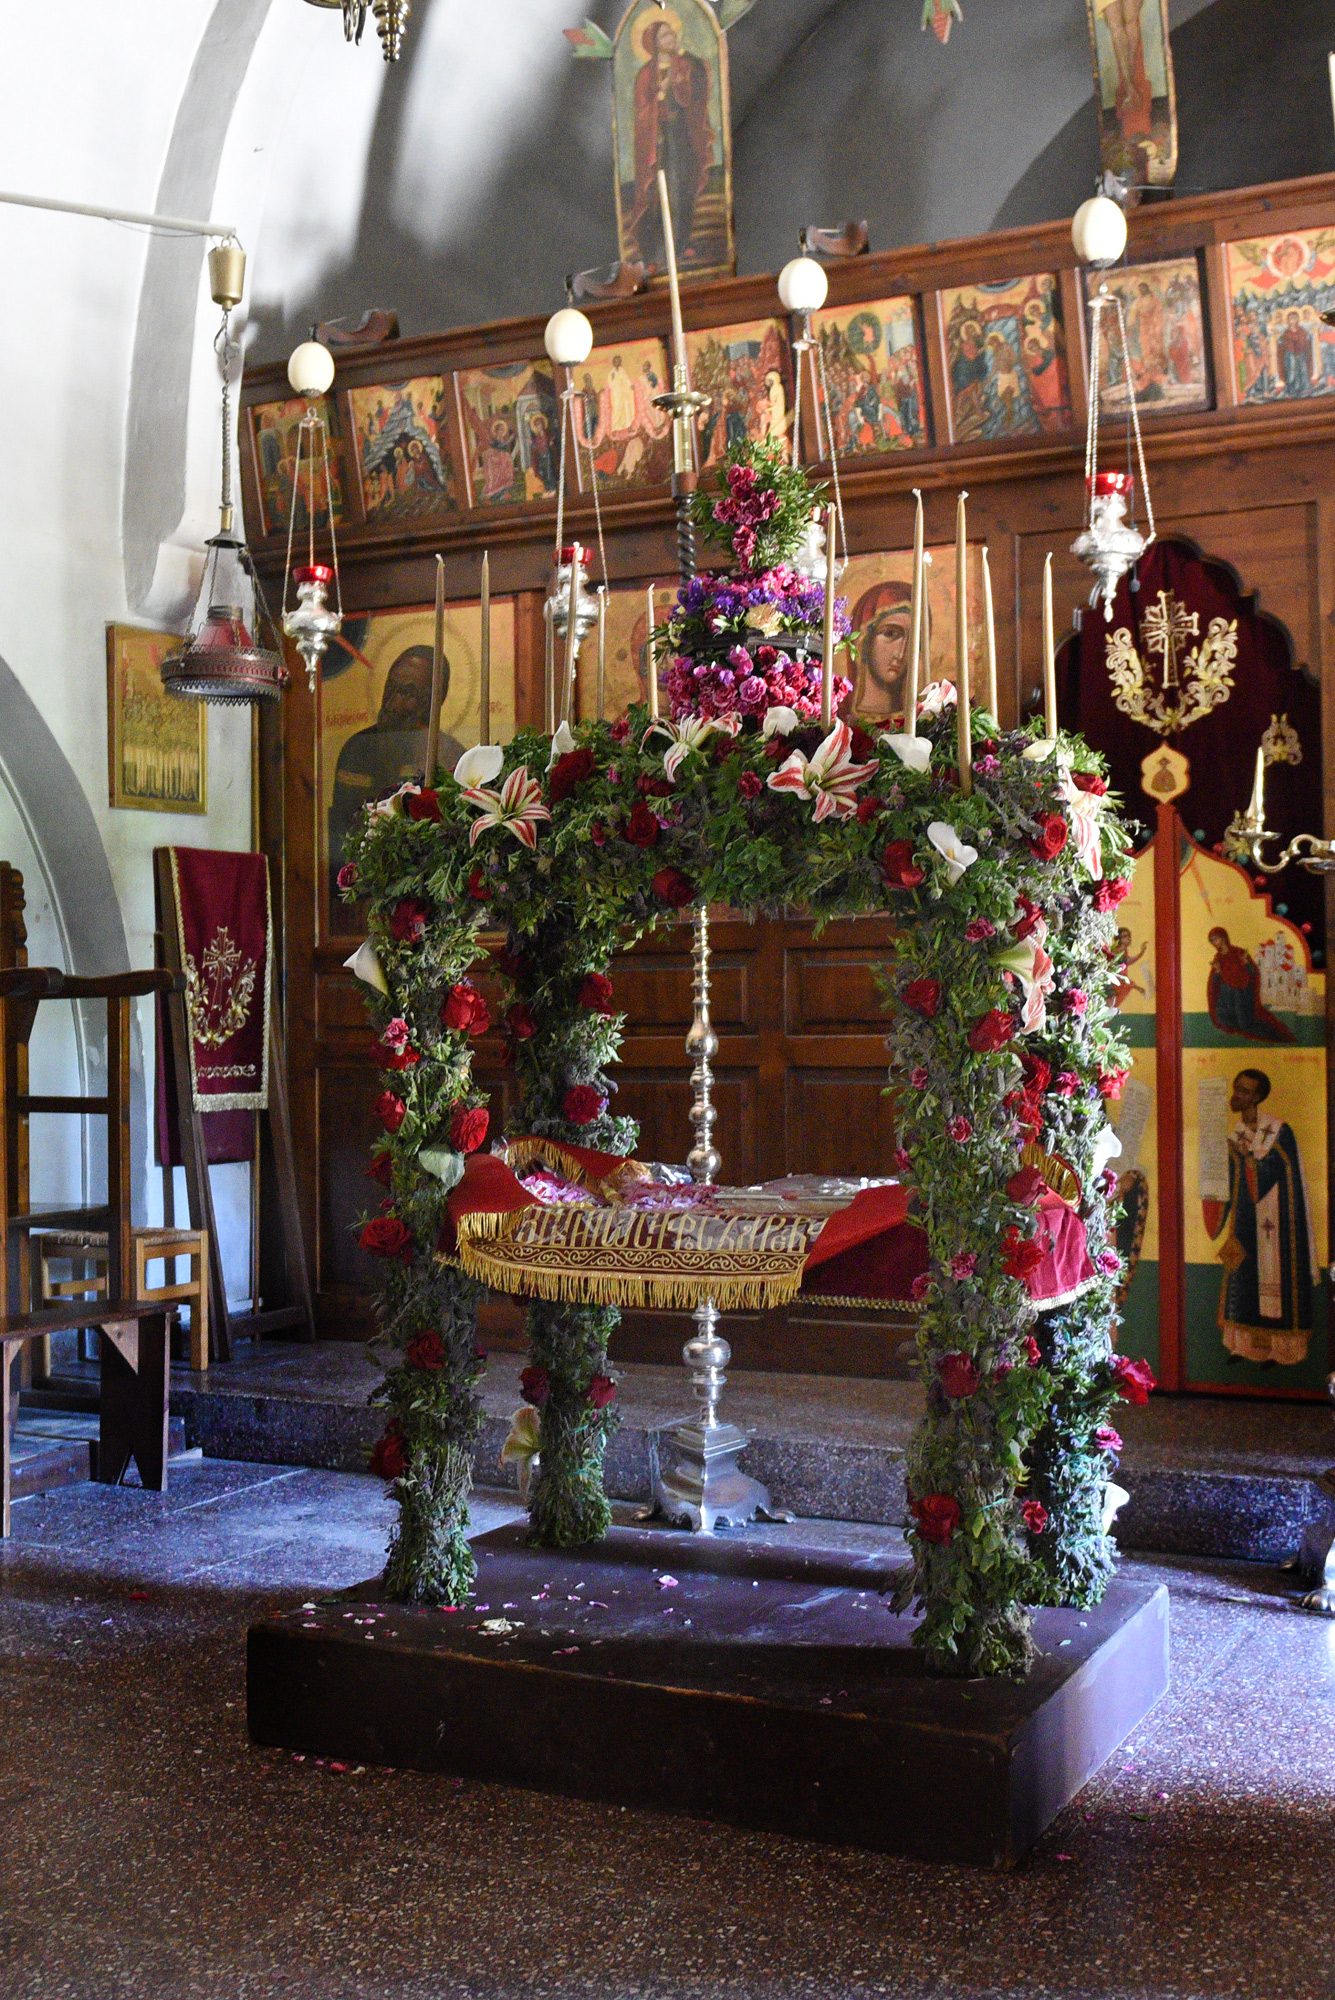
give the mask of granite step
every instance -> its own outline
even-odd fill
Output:
[[[1295,1554],[1307,1525],[1329,1518],[1330,1505],[1313,1483],[1335,1460],[1335,1429],[1326,1406],[1156,1395],[1145,1409],[1124,1406],[1117,1421],[1126,1445],[1117,1478],[1131,1496],[1118,1521],[1118,1539],[1126,1549],[1277,1563]],[[904,1456],[921,1408],[921,1392],[914,1382],[737,1371],[725,1389],[723,1412],[753,1436],[741,1463],[798,1516],[895,1526],[905,1518]],[[236,1360],[200,1376],[173,1369],[172,1411],[183,1423],[187,1443],[216,1458],[361,1472],[384,1417],[367,1401],[380,1376],[373,1355],[359,1342],[243,1342]],[[693,1407],[684,1371],[629,1363],[617,1367],[622,1420],[606,1458],[607,1491],[617,1500],[646,1500],[669,1432]],[[514,1486],[513,1470],[499,1466],[499,1451],[520,1396],[520,1356],[493,1355],[481,1385],[485,1421],[474,1462],[479,1486]]]

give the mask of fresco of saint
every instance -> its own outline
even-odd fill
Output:
[[[658,172],[665,174],[677,262],[684,271],[733,268],[726,41],[710,7],[701,0],[633,0],[616,31],[613,48],[613,102],[620,254],[662,272],[666,261],[657,183]]]

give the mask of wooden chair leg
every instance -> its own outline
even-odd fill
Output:
[[[193,1371],[205,1372],[209,1364],[209,1307],[210,1285],[209,1260],[209,1240],[206,1234],[201,1239],[197,1253],[191,1259],[191,1274],[198,1287],[197,1297],[192,1301],[190,1332],[190,1364]]]
[[[102,1321],[100,1417],[98,1481],[115,1485],[122,1482],[132,1456],[135,1460],[145,1489],[166,1491],[169,1409],[170,1329],[171,1311],[165,1310],[137,1321]]]
[[[10,1489],[12,1454],[11,1430],[16,1399],[11,1396],[11,1352],[8,1346],[0,1341],[0,1540],[11,1536],[11,1500]]]

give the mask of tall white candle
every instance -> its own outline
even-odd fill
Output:
[[[488,744],[490,740],[490,680],[491,656],[489,551],[484,550],[482,557],[480,597],[480,661],[479,666],[480,712],[479,743]]]
[[[596,715],[599,722],[604,719],[605,703],[607,601],[607,588],[605,583],[599,585],[598,596],[597,651],[596,674]]]
[[[916,503],[910,616],[909,655],[905,702],[905,734],[916,736],[918,698],[923,622],[923,600],[925,580],[924,559],[924,514],[921,490],[914,489]]]
[[[1048,739],[1055,739],[1057,734],[1057,707],[1052,586],[1052,555],[1050,551],[1045,558],[1043,584],[1042,624],[1043,674],[1045,724],[1045,734]]]
[[[646,590],[646,607],[647,613],[646,640],[647,685],[650,717],[655,721],[659,719],[659,704],[654,640],[655,636],[655,619],[654,588],[651,583]]]
[[[968,797],[972,789],[971,748],[971,701],[968,644],[966,493],[961,492],[957,504],[956,566],[956,664],[958,766],[961,791]]]
[[[982,549],[982,572],[984,603],[984,623],[987,708],[994,720],[998,720],[998,699],[994,611],[988,549],[985,543]]]

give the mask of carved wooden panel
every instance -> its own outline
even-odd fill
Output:
[[[892,1100],[885,1094],[886,1076],[884,1064],[872,1070],[790,1068],[785,1075],[785,1150],[792,1170],[834,1175],[884,1176],[893,1172],[892,1158],[896,1143]]]

